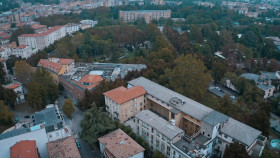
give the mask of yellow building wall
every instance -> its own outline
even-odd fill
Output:
[[[121,122],[123,122],[127,121],[127,120],[135,115],[141,111],[144,110],[144,95],[137,97],[136,101],[135,102],[135,98],[134,98],[131,104],[131,100],[122,104],[119,105],[119,112],[120,116],[119,117]],[[131,108],[131,105],[133,105],[133,108]]]

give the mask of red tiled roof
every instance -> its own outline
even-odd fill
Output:
[[[68,137],[63,139],[61,139],[47,143],[47,147],[49,155],[50,158],[66,158],[70,157],[75,158],[81,158],[81,156],[77,147],[75,140],[73,136]]]
[[[3,32],[1,32],[0,34],[0,38],[1,37],[5,35],[9,35],[7,33]]]
[[[28,34],[23,34],[18,37],[42,37],[47,35],[63,27],[64,26],[55,26],[53,27],[46,32],[42,33]]]
[[[23,49],[27,47],[27,45],[20,45],[17,47],[15,48],[22,49]]]
[[[0,62],[6,61],[6,59],[2,58],[0,58]]]
[[[7,39],[11,37],[11,35],[5,35],[7,36],[3,36],[2,39]]]
[[[62,67],[63,66],[57,63],[54,63],[54,62],[43,59],[41,59],[37,65],[37,66],[42,67],[43,67],[52,71],[58,73],[61,71]]]
[[[68,65],[72,63],[73,62],[75,61],[72,59],[59,59],[58,63],[60,63],[62,65]]]
[[[78,81],[81,83],[94,83],[102,81],[103,79],[101,76],[97,75],[88,74],[84,76]]]
[[[14,145],[10,148],[10,158],[38,158],[38,154],[37,150],[36,141],[34,140],[23,140],[18,143]]]
[[[141,146],[135,141],[130,137],[123,131],[120,129],[118,129],[106,135],[99,138],[98,139],[105,147],[105,151],[108,156],[110,157],[114,156],[116,158],[126,158],[131,157],[139,153],[144,151],[145,149]]]
[[[6,88],[10,89],[14,89],[20,86],[19,83],[15,83],[17,84],[13,84]]]
[[[137,86],[130,88],[129,89],[122,86],[117,88],[116,88],[112,90],[108,91],[104,93],[103,94],[111,99],[117,103],[120,104],[124,103],[130,100],[145,94],[146,92],[142,86]]]
[[[32,28],[36,30],[37,29],[44,28],[48,27],[45,25],[36,24],[32,25]]]

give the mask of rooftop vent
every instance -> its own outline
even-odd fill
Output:
[[[126,143],[123,141],[120,142],[121,146],[122,145]]]
[[[175,106],[178,106],[183,104],[186,102],[184,102],[180,99],[177,97],[173,97],[170,99],[170,103]]]

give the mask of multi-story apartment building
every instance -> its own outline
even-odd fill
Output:
[[[137,19],[144,18],[146,23],[150,23],[153,20],[160,20],[158,19],[162,18],[166,19],[171,18],[171,10],[140,10],[124,11],[120,10],[119,13],[119,19],[123,21],[124,22],[133,22],[137,20]]]
[[[122,87],[117,88],[110,91],[103,93],[105,95],[105,99],[106,109],[110,117],[114,119],[120,120],[121,122],[125,122],[139,112],[145,109],[145,94],[146,92],[143,87],[138,86],[130,88],[126,88],[122,86]]]
[[[64,26],[54,26],[47,31],[42,33],[28,34],[23,34],[18,37],[19,43],[19,45],[29,45],[34,51],[36,48],[37,52],[39,50],[45,49],[44,48],[49,46],[49,45],[54,43],[55,41],[60,39],[64,37],[66,34]]]
[[[154,113],[149,110],[144,110],[135,115],[134,121],[133,119],[134,125],[130,125],[135,133],[143,137],[149,144],[152,150],[158,150],[162,152],[165,156],[169,157],[171,152],[171,144],[176,142],[180,140],[184,135],[184,131],[173,124],[173,125],[161,117]]]
[[[128,83],[128,89],[135,87],[142,87],[146,92],[142,101],[144,102],[143,111],[134,114],[135,119],[132,119],[125,122],[126,125],[129,125],[133,128],[137,128],[137,121],[141,120],[138,116],[145,115],[143,116],[147,117],[145,108],[153,112],[163,119],[160,123],[154,124],[150,123],[151,122],[155,122],[155,120],[150,119],[149,123],[149,127],[156,129],[157,125],[169,122],[182,130],[185,134],[179,140],[170,142],[168,143],[171,148],[170,153],[165,150],[161,150],[166,156],[175,158],[186,157],[207,157],[213,155],[223,156],[226,146],[236,141],[244,145],[249,155],[258,156],[262,153],[266,140],[266,137],[262,136],[260,131],[257,130],[212,109],[186,97],[162,86],[143,77],[140,77],[129,82]],[[120,107],[117,103],[115,109]],[[165,130],[172,131],[166,127]],[[138,134],[142,135],[141,130]],[[108,111],[111,108],[107,108]]]
[[[33,53],[33,52],[30,46],[26,45],[21,45],[19,46],[14,49],[12,49],[12,54],[18,57],[24,58],[25,59],[29,58]]]
[[[66,34],[71,34],[77,31],[79,31],[80,27],[80,25],[78,24],[70,23],[68,24],[67,24],[63,27],[65,27]]]

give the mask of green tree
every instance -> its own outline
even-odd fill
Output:
[[[224,73],[225,75],[227,69],[226,68],[226,67],[223,63],[219,62],[214,62],[213,65],[213,70],[212,68],[211,74],[214,80],[214,84],[220,83],[220,82],[224,76]]]
[[[263,151],[261,158],[280,158],[280,155],[276,153],[276,152],[265,148]]]
[[[18,60],[20,61],[16,61],[14,68],[14,72],[17,78],[20,82],[24,84],[28,84],[31,80],[32,70],[32,68],[26,61],[22,60]]]
[[[63,110],[63,111],[67,116],[71,117],[72,113],[76,110],[75,109],[71,100],[70,99],[66,99],[64,103]]]
[[[6,89],[4,93],[5,103],[12,106],[13,108],[14,106],[16,101],[17,95],[13,89]]]
[[[190,54],[186,55],[187,56],[182,55],[175,60],[175,65],[173,69],[167,69],[166,72],[167,76],[169,76],[170,85],[169,86],[176,91],[184,95],[196,100],[201,100],[204,95],[209,85],[210,80],[211,82],[211,77],[207,71],[207,68],[205,67],[203,62],[195,56]]]
[[[227,147],[226,148],[225,152],[224,157],[229,158],[250,158],[250,157],[247,152],[246,153],[245,146],[241,144],[240,144],[237,142],[233,143],[232,143]]]
[[[101,107],[98,108],[94,102],[92,105],[92,108],[88,110],[84,113],[84,118],[81,122],[82,132],[81,136],[83,140],[84,140],[90,144],[93,144],[97,142],[99,137],[102,136],[112,130],[115,129],[115,125],[114,124],[108,116],[102,109]]]
[[[5,83],[6,79],[4,78],[6,78],[6,74],[4,70],[4,66],[3,63],[0,62],[0,83],[1,85]]]
[[[154,151],[152,158],[165,158],[165,157],[161,152],[157,151],[155,153]]]
[[[4,106],[4,101],[0,100],[0,110],[1,108],[0,113],[0,123],[3,124],[12,124],[12,120],[14,116],[14,115],[13,113],[9,111],[9,107],[5,105]]]
[[[41,87],[40,83],[34,82],[32,82],[28,84],[27,87],[28,94],[27,95],[27,101],[29,105],[33,108],[37,108],[38,112],[41,109],[42,101]]]

